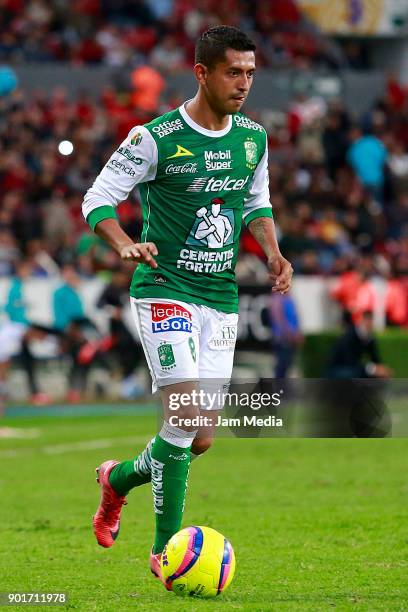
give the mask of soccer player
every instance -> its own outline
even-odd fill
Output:
[[[110,547],[118,535],[121,510],[130,489],[151,481],[156,519],[156,534],[150,558],[151,571],[160,578],[160,557],[166,542],[181,526],[190,461],[208,449],[212,441],[212,431],[202,432],[187,421],[209,406],[198,406],[192,401],[178,407],[176,425],[170,403],[182,393],[192,398],[201,381],[218,381],[222,389],[231,377],[238,316],[238,300],[235,270],[242,219],[266,253],[273,290],[285,294],[291,285],[292,267],[279,251],[269,197],[267,138],[264,128],[239,112],[251,88],[255,70],[255,45],[244,33],[234,27],[220,26],[207,30],[197,42],[194,72],[199,85],[195,97],[176,109],[142,126],[135,127],[109,160],[84,198],[83,213],[90,227],[112,247],[123,260],[133,260],[137,265],[130,288],[132,311],[152,377],[153,391],[160,389],[164,412],[163,427],[137,457],[128,461],[106,461],[97,468],[102,500],[92,522],[99,545]],[[141,242],[136,244],[120,227],[115,212],[116,206],[138,185],[144,220]]]

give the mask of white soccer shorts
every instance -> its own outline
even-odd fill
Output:
[[[28,328],[28,326],[22,323],[7,321],[0,328],[0,364],[9,361],[13,356],[18,355],[21,350],[23,338]]]
[[[182,301],[157,298],[146,298],[138,299],[131,297],[131,309],[143,348],[152,378],[152,393],[161,387],[185,381],[208,381],[208,387],[212,388],[214,382],[216,388],[227,387],[231,377],[238,322],[238,313],[226,313],[201,305],[187,303]],[[212,408],[220,408],[215,404]]]

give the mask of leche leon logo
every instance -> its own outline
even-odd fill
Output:
[[[192,315],[187,309],[182,306],[176,304],[156,303],[152,303],[151,306],[152,328],[152,333],[159,333],[167,331],[179,331],[191,333],[192,331]]]

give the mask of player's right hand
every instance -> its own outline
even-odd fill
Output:
[[[158,254],[158,250],[156,246],[153,242],[147,242],[145,243],[136,243],[123,247],[120,251],[120,256],[122,260],[127,261],[135,261],[138,263],[144,263],[156,269],[158,265],[153,256],[155,256]]]

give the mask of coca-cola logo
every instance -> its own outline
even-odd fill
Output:
[[[172,163],[167,166],[165,172],[167,174],[176,174],[193,173],[197,173],[197,162],[189,162],[182,164],[176,164]]]

